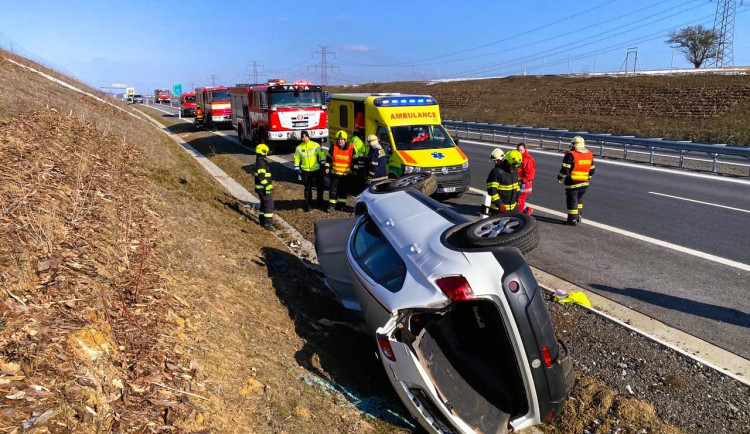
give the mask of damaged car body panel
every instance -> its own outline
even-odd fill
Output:
[[[363,314],[368,333],[375,338],[386,373],[399,396],[414,417],[428,432],[459,433],[501,433],[524,428],[550,419],[561,410],[563,401],[572,386],[573,370],[567,346],[557,340],[536,280],[518,249],[506,246],[493,247],[471,245],[464,236],[469,220],[416,190],[384,191],[376,186],[366,191],[359,197],[355,208],[357,216],[346,242],[340,234],[337,240],[317,240],[327,232],[316,227],[316,248],[331,252],[337,251],[336,257],[323,255],[320,260],[328,281],[330,269],[341,275],[341,264],[323,263],[341,261],[341,243],[345,244],[345,258],[350,270],[351,290],[347,289],[347,298],[353,293]]]

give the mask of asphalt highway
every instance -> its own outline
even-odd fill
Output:
[[[530,146],[529,150],[537,162],[537,173],[529,203],[533,208],[542,236],[540,245],[526,257],[533,266],[661,321],[750,360],[750,298],[744,296],[750,291],[750,180],[681,170],[657,168],[646,164],[602,159],[596,159],[596,173],[584,200],[584,223],[576,227],[564,226],[565,214],[564,188],[556,180],[563,154]],[[447,201],[456,211],[476,218],[487,174],[491,168],[488,155],[496,145],[463,139],[459,145],[470,160],[473,190],[462,197]],[[249,150],[217,137],[216,145],[246,158]],[[219,134],[237,139],[232,130],[221,130]],[[177,109],[156,105],[160,109],[174,113]],[[278,156],[290,161],[291,154]],[[511,147],[500,145],[506,151]]]

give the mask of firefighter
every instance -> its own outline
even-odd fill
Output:
[[[362,140],[363,136],[362,130],[355,130],[351,141],[354,151],[354,161],[348,189],[350,194],[357,195],[362,192],[365,187],[367,173],[365,165],[369,152],[367,144]]]
[[[518,199],[518,211],[531,215],[534,210],[526,205],[526,198],[532,191],[532,182],[535,176],[535,161],[531,155],[528,152],[524,143],[518,143],[517,150],[523,155],[523,162],[518,170],[518,174],[520,186],[520,193]]]
[[[312,191],[313,183],[315,183],[317,191],[317,200],[316,204],[319,208],[323,208],[325,203],[323,197],[325,187],[325,183],[322,170],[322,166],[325,160],[325,155],[320,145],[316,142],[310,140],[308,131],[302,131],[301,134],[302,141],[295,150],[294,155],[294,168],[298,178],[304,184],[304,211],[308,212],[312,205]]]
[[[354,149],[351,143],[347,142],[347,134],[343,131],[339,131],[336,135],[335,144],[330,146],[325,165],[326,174],[330,174],[330,182],[328,206],[326,208],[327,212],[332,204],[337,211],[345,208],[347,200],[347,183],[354,161]]]
[[[571,226],[576,226],[581,220],[581,213],[583,206],[582,199],[589,185],[590,179],[594,175],[595,169],[593,154],[586,148],[584,139],[580,136],[575,136],[571,142],[570,150],[565,153],[560,171],[557,176],[558,183],[564,183],[566,195],[567,219],[567,224]]]
[[[371,134],[366,138],[370,149],[366,164],[367,162],[367,174],[366,185],[370,185],[387,179],[387,163],[386,154],[379,142],[377,135]]]
[[[198,106],[195,111],[194,126],[197,128],[202,128],[204,125],[204,113],[202,109]]]
[[[274,187],[272,178],[266,158],[270,149],[266,144],[262,143],[256,146],[256,159],[254,175],[255,185],[255,190],[258,195],[260,201],[259,216],[259,221],[262,227],[268,230],[273,231],[273,226],[274,204],[272,195],[272,191]]]
[[[495,149],[491,154],[490,161],[494,161],[495,165],[488,175],[487,182],[487,191],[491,201],[490,208],[490,213],[495,214],[515,211],[517,204],[517,200],[520,188],[519,187],[517,170],[522,164],[523,158],[520,152],[516,150],[511,150],[505,155],[501,149]]]

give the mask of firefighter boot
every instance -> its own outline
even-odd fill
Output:
[[[577,226],[578,222],[578,220],[577,215],[568,215],[567,221],[567,225],[572,226]]]

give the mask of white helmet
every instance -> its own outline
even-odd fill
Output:
[[[497,148],[492,151],[490,158],[490,161],[495,160],[503,160],[505,157],[505,153],[502,149],[498,148]]]

